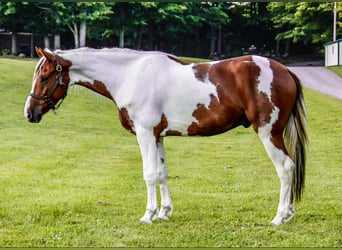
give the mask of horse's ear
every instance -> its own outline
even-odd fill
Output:
[[[50,50],[44,50],[40,48],[36,47],[36,51],[39,57],[43,57],[42,56],[46,57],[47,60],[51,62],[55,60],[55,58],[53,54]]]
[[[42,53],[42,49],[38,47],[35,47],[36,52],[39,57],[41,57],[45,55]]]

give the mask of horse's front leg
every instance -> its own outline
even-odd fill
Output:
[[[152,131],[150,131],[142,127],[136,127],[137,138],[139,145],[142,157],[143,165],[143,176],[146,183],[147,191],[147,200],[146,211],[144,215],[139,221],[151,224],[150,223],[157,218],[158,213],[158,209],[156,189],[156,185],[158,176],[157,169],[157,143]]]
[[[168,174],[165,156],[163,141],[163,137],[161,137],[157,145],[157,161],[158,167],[157,165],[159,184],[160,184],[161,202],[161,207],[160,211],[158,215],[158,218],[164,220],[168,220],[168,217],[172,215],[173,209],[172,201],[169,193],[168,184]]]

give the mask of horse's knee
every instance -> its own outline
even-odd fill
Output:
[[[168,177],[168,173],[167,173],[166,169],[165,169],[158,171],[158,179],[160,183],[164,183],[167,182]]]
[[[158,179],[158,175],[157,172],[153,171],[144,171],[143,177],[146,183],[152,183],[150,184],[156,183],[157,179]]]

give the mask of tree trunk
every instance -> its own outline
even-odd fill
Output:
[[[124,48],[124,39],[125,31],[125,27],[123,24],[120,31],[119,43],[119,47],[122,48]]]
[[[276,42],[276,51],[275,52],[277,57],[280,53],[279,54],[280,50],[279,52],[280,49],[280,42],[278,39]]]
[[[85,47],[86,45],[86,30],[87,26],[85,18],[84,20],[81,20],[80,25],[79,38],[80,42],[79,46],[81,47]],[[83,9],[81,15],[82,15],[86,16],[87,12],[86,9]]]
[[[215,52],[215,42],[216,38],[215,33],[215,28],[213,27],[211,27],[211,31],[210,44],[210,58],[213,58],[216,53]]]
[[[60,34],[54,34],[54,49],[60,49],[61,47],[61,38]]]
[[[140,50],[142,45],[142,43],[143,29],[142,25],[139,25],[137,37],[135,48],[135,49]]]
[[[12,42],[11,49],[11,55],[17,55],[17,35],[16,31],[13,31],[11,37]]]
[[[290,45],[291,39],[286,39],[285,48],[285,52],[284,56],[287,57],[289,55]]]
[[[119,37],[119,46],[120,48],[124,48],[124,42],[126,19],[125,7],[127,7],[127,3],[119,3],[120,19],[120,24],[119,24],[121,27]]]
[[[74,38],[75,48],[79,48],[80,46],[79,34],[78,25],[74,20],[72,23],[72,25],[68,24],[67,25],[69,29],[70,29],[73,34]]]
[[[153,32],[154,26],[152,23],[149,23],[148,28],[148,50],[153,50],[154,43],[153,38],[153,34],[154,36]]]
[[[75,48],[79,48],[80,47],[79,40],[79,36],[77,24],[76,22],[73,22],[73,29],[72,29],[74,37],[75,44]]]
[[[32,31],[30,41],[30,57],[33,58],[34,56],[35,51],[34,48],[34,35]]]
[[[217,53],[219,57],[222,53],[222,27],[219,27],[218,31],[217,46]]]
[[[44,46],[45,48],[49,48],[50,50],[50,43],[49,36],[48,35],[44,35]],[[33,38],[33,34],[32,32],[32,36]]]
[[[202,43],[203,39],[201,39],[200,30],[197,26],[196,28],[195,35],[195,53],[196,57],[200,57],[205,56],[207,55],[203,55],[203,51],[202,50],[203,46]]]

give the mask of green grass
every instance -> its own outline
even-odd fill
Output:
[[[169,221],[157,221],[150,226],[138,222],[145,210],[146,194],[139,151],[136,139],[121,127],[116,109],[110,101],[84,89],[74,87],[69,90],[68,96],[57,114],[48,113],[40,124],[30,124],[23,118],[23,106],[30,89],[35,60],[0,59],[0,87],[1,91],[0,120],[0,247],[229,247],[342,247],[342,187],[341,183],[342,149],[341,143],[342,127],[342,101],[305,88],[305,94],[308,113],[308,129],[310,140],[308,156],[306,186],[303,201],[297,205],[297,216],[289,223],[276,228],[270,224],[277,210],[279,190],[278,177],[259,140],[252,129],[237,128],[225,134],[209,138],[169,137],[165,140],[170,179],[170,189],[174,204],[174,213]]]
[[[178,58],[186,62],[193,63],[199,63],[212,61],[209,59],[196,58],[188,57],[180,57]]]
[[[342,77],[342,66],[330,66],[326,68],[330,70],[339,76]]]

